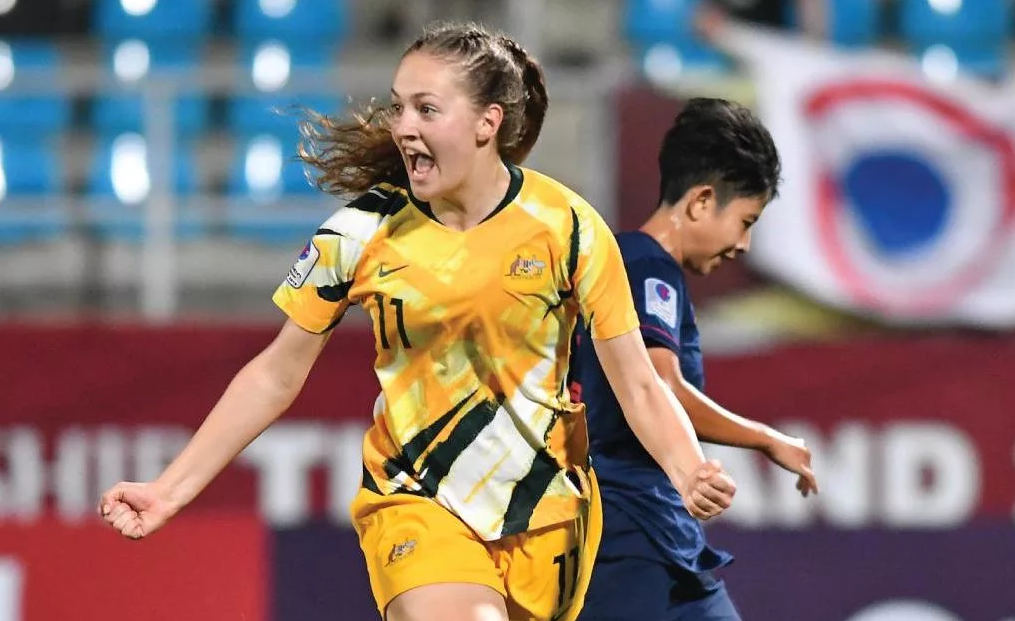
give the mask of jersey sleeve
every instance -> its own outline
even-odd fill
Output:
[[[348,296],[354,280],[355,273],[365,249],[380,227],[383,211],[377,202],[389,199],[389,193],[374,189],[339,209],[314,234],[300,253],[285,279],[274,292],[273,301],[294,322],[310,332],[321,333],[328,331],[338,324],[351,302]]]
[[[574,262],[573,279],[575,292],[583,318],[593,340],[604,340],[625,334],[637,328],[638,321],[625,268],[615,236],[603,219],[591,206],[585,204],[572,207],[573,221],[572,242]]]
[[[631,262],[627,266],[635,307],[637,312],[642,336],[648,346],[662,346],[679,354],[682,311],[686,295],[682,275],[671,265],[667,265],[662,261],[651,259],[645,259]]]

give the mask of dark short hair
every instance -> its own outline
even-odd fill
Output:
[[[696,98],[688,101],[664,137],[658,158],[660,177],[660,203],[676,203],[692,188],[699,185],[710,185],[715,188],[719,205],[723,206],[737,198],[765,196],[769,201],[777,196],[781,170],[780,158],[772,137],[760,119],[744,106],[727,100],[711,98]]]

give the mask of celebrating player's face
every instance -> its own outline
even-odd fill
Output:
[[[477,128],[482,120],[468,94],[463,88],[459,69],[456,65],[422,52],[414,52],[403,59],[396,73],[392,89],[392,113],[391,124],[392,136],[402,155],[413,194],[424,201],[448,196],[465,181],[474,163],[479,144]]]
[[[725,260],[733,260],[740,254],[749,251],[751,239],[751,228],[760,216],[767,202],[763,197],[733,199],[721,209],[712,197],[708,205],[696,222],[697,234],[693,253],[687,253],[684,260],[688,267],[701,274],[707,274],[719,266]]]

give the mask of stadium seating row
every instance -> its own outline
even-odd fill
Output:
[[[316,45],[288,45],[275,39],[245,47],[236,70],[246,77],[249,93],[227,98],[224,128],[237,135],[292,132],[295,126],[293,120],[277,113],[296,103],[324,112],[337,112],[342,99],[339,94],[293,97],[284,90],[293,73],[325,71],[329,62],[329,48]],[[102,135],[143,131],[143,99],[138,87],[146,77],[157,76],[185,78],[197,71],[201,63],[200,50],[194,46],[182,46],[174,42],[151,43],[136,39],[128,39],[106,47],[103,66],[114,88],[93,98],[87,128]],[[51,42],[14,41],[0,43],[0,137],[37,136],[64,132],[73,126],[73,99],[65,94],[32,90],[32,84],[59,75],[61,65],[57,45]],[[177,134],[184,137],[197,135],[214,127],[211,99],[199,93],[183,95],[172,103],[174,126]]]
[[[229,169],[225,198],[231,198],[223,218],[229,231],[244,236],[269,241],[276,239],[292,241],[294,229],[305,231],[317,224],[324,214],[314,210],[305,218],[301,218],[297,209],[282,214],[269,208],[284,197],[288,200],[300,196],[326,203],[307,177],[306,168],[294,158],[292,144],[270,134],[263,134],[238,145]],[[66,191],[64,154],[58,143],[43,141],[8,141],[0,142],[0,244],[56,237],[65,233],[74,218],[60,199]],[[137,240],[142,236],[145,200],[151,195],[154,180],[145,138],[137,134],[123,134],[96,142],[87,178],[83,204],[85,212],[79,216],[97,236],[114,239]],[[195,149],[185,146],[174,151],[167,181],[179,207],[176,230],[182,239],[197,237],[211,232],[214,219],[207,202],[198,200],[199,178]]]
[[[348,16],[346,3],[342,0],[233,0],[230,15],[232,35],[243,41],[257,41],[270,38],[291,42],[338,42],[348,31]],[[148,40],[198,40],[211,34],[213,29],[213,2],[209,0],[95,0],[93,30],[100,36],[110,40],[137,38]]]
[[[970,72],[989,77],[1001,76],[1009,67],[1014,8],[1011,0],[897,0],[896,14],[892,16],[904,44],[911,53],[920,56],[933,49],[950,48],[955,55],[959,66]],[[701,42],[694,33],[693,13],[700,0],[627,0],[625,8],[626,37],[643,60],[648,61],[661,57],[676,58],[686,67],[725,70],[729,63],[721,54]],[[883,0],[835,0],[827,3],[829,12],[828,37],[837,44],[848,47],[870,46],[882,40],[887,30]],[[796,17],[790,9],[786,22],[794,25]]]
[[[292,124],[271,113],[271,108],[296,101],[281,95],[293,73],[326,71],[345,27],[341,2],[334,0],[238,0],[235,13],[241,51],[237,68],[254,94],[229,97],[224,118],[225,129],[242,136],[291,130]],[[99,30],[104,37],[103,71],[119,89],[95,97],[87,123],[89,129],[105,135],[142,131],[142,101],[136,90],[146,78],[188,75],[202,65],[200,38],[209,24],[209,0],[99,0],[96,5]],[[955,53],[960,68],[995,77],[1008,66],[1013,5],[1009,0],[901,0],[900,28],[914,54],[946,46]],[[62,63],[57,46],[52,42],[17,41],[0,44],[0,137],[22,134],[36,135],[64,131],[72,125],[72,99],[59,94],[23,95],[18,83],[25,78],[59,75]],[[633,48],[647,62],[670,57],[690,68],[725,68],[729,61],[699,40],[693,31],[693,10],[700,0],[626,0],[626,34]],[[854,47],[875,44],[882,32],[881,0],[838,0],[830,4],[830,36],[837,44]],[[180,98],[174,105],[176,131],[183,136],[197,135],[215,125],[208,97],[198,93]],[[319,109],[336,112],[342,98],[338,92],[300,102]]]

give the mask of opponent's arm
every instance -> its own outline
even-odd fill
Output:
[[[662,347],[653,347],[648,350],[652,364],[660,377],[672,391],[684,407],[698,437],[702,441],[761,451],[782,467],[799,475],[797,487],[804,496],[819,492],[816,478],[811,466],[811,454],[804,444],[803,440],[785,435],[763,423],[739,416],[725,409],[685,380],[680,370],[679,359],[672,350]]]
[[[629,425],[642,445],[659,465],[685,500],[689,511],[696,517],[707,518],[718,514],[730,505],[736,486],[715,461],[706,463],[689,418],[680,403],[666,387],[652,366],[639,331],[633,330],[625,334],[605,340],[592,340],[601,365]]]

